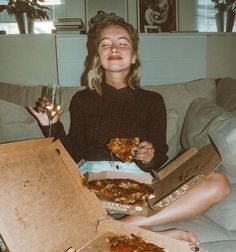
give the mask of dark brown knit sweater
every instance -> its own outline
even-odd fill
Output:
[[[87,89],[77,92],[73,97],[70,106],[71,125],[67,136],[61,122],[53,123],[52,134],[57,140],[59,138],[72,157],[77,162],[83,158],[84,160],[93,161],[101,160],[106,161],[111,160],[111,156],[106,146],[110,139],[120,137],[139,137],[141,141],[148,141],[152,143],[155,150],[155,156],[153,161],[148,165],[143,165],[140,161],[135,161],[142,170],[149,172],[159,169],[167,159],[167,154],[168,147],[166,143],[166,108],[162,96],[154,92],[144,90],[140,88],[133,89],[128,86],[122,89],[118,89],[103,83],[101,96],[94,91]],[[48,127],[42,127],[44,135],[48,135]]]

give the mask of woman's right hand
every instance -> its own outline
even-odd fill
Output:
[[[30,113],[32,113],[32,114],[39,122],[42,126],[49,126],[49,119],[47,113],[40,109],[40,108],[37,110],[34,108],[30,106],[31,107],[28,107]],[[59,107],[56,113],[51,121],[52,124],[56,123],[60,118],[60,117],[63,113],[64,112],[62,108]]]

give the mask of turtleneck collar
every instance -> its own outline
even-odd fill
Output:
[[[121,101],[135,97],[135,96],[137,92],[138,88],[134,88],[134,89],[129,86],[129,85],[125,87],[120,89],[116,89],[116,88],[108,84],[104,83],[102,85],[102,96],[105,98],[115,100],[117,101]]]

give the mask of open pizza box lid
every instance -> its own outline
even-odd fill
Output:
[[[199,149],[191,147],[167,165],[160,171],[155,174],[156,178],[152,181],[149,176],[146,176],[142,174],[138,174],[114,171],[94,172],[89,173],[86,178],[89,181],[100,179],[128,178],[139,182],[148,184],[155,190],[155,197],[149,200],[147,205],[135,205],[116,202],[100,198],[100,200],[104,208],[111,213],[120,213],[132,215],[149,216],[155,214],[171,204],[177,199],[188,192],[193,187],[202,181],[220,165],[222,161],[222,159],[215,145],[211,143]]]
[[[96,196],[84,185],[84,181],[75,163],[59,141],[51,143],[51,139],[40,139],[4,144],[0,144],[0,223],[1,247],[2,251],[19,252],[63,252],[72,247],[86,251],[86,247],[92,242],[96,244],[96,240],[106,232],[120,233],[140,235],[146,239],[154,242],[174,252],[189,252],[191,251],[187,243],[175,240],[156,233],[129,226],[112,219],[108,216]],[[95,251],[106,251],[104,250],[97,250],[98,246]]]

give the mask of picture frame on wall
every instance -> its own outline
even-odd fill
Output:
[[[85,16],[86,22],[86,31],[90,30],[89,29],[89,23],[90,19],[94,17],[98,12],[98,11],[102,11],[108,14],[113,13],[124,18],[126,22],[127,20],[128,22],[128,0],[85,0],[85,5],[86,13],[85,11],[86,17]]]
[[[140,33],[151,33],[170,32],[174,32],[178,31],[178,0],[137,0],[137,8],[138,14],[137,12],[138,22],[138,29]]]

